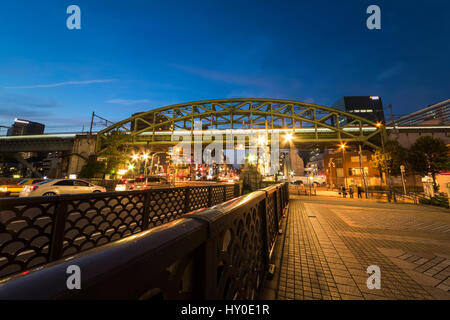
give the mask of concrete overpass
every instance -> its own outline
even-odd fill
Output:
[[[34,135],[20,136],[0,136],[0,156],[5,157],[14,158],[33,171],[37,176],[41,175],[21,155],[25,152],[62,152],[62,159],[61,166],[66,174],[74,173],[78,173],[81,169],[88,157],[95,152],[95,148],[96,142],[95,135],[91,135],[83,133],[57,133],[53,134]]]

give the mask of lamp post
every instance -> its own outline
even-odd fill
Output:
[[[368,196],[368,188],[366,179],[365,175],[365,171],[363,166],[362,155],[362,151],[361,144],[359,144],[359,154],[360,170],[362,175],[365,191],[366,200]]]
[[[332,178],[332,169],[330,168],[334,167],[335,168],[336,166],[333,158],[330,158],[329,162],[328,163],[329,168],[330,180],[330,186],[332,190],[333,181]]]
[[[345,158],[345,150],[346,146],[345,143],[342,143],[340,146],[340,148],[342,152],[342,157],[344,176],[344,185],[346,189],[347,187],[347,177],[346,173]]]
[[[404,175],[405,173],[405,166],[403,165],[401,165],[400,168],[402,180],[403,188],[405,196],[407,193],[405,179]]]

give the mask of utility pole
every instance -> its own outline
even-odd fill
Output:
[[[91,122],[90,125],[90,129],[89,133],[90,135],[92,134],[93,124],[94,119],[95,115],[95,112],[92,112]]]
[[[405,171],[405,166],[403,165],[401,165],[400,168],[402,179],[403,187],[405,196],[407,193],[405,179],[405,175],[404,177]]]
[[[363,166],[362,157],[362,151],[361,144],[359,144],[359,155],[360,169],[363,179],[364,186],[366,199],[368,198],[368,188],[366,179],[365,175],[365,171]]]

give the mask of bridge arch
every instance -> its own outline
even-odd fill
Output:
[[[291,130],[303,142],[358,142],[375,149],[380,147],[373,141],[377,135],[384,139],[384,128],[371,121],[351,113],[328,107],[314,104],[291,100],[251,98],[241,98],[239,99],[219,99],[198,101],[171,105],[136,114],[131,117],[118,122],[101,131],[97,135],[97,150],[102,150],[102,144],[108,135],[113,132],[119,132],[126,133],[132,143],[148,145],[170,143],[169,135],[178,130],[194,130],[194,121],[201,121],[202,129],[207,130],[243,129],[248,130],[260,129],[275,130]]]

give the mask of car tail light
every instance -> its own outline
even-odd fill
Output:
[[[115,191],[125,191],[126,189],[125,185],[118,185],[115,187]]]
[[[34,191],[38,189],[38,186],[34,185],[29,185],[31,186],[26,186],[24,189],[25,192],[29,192]]]

